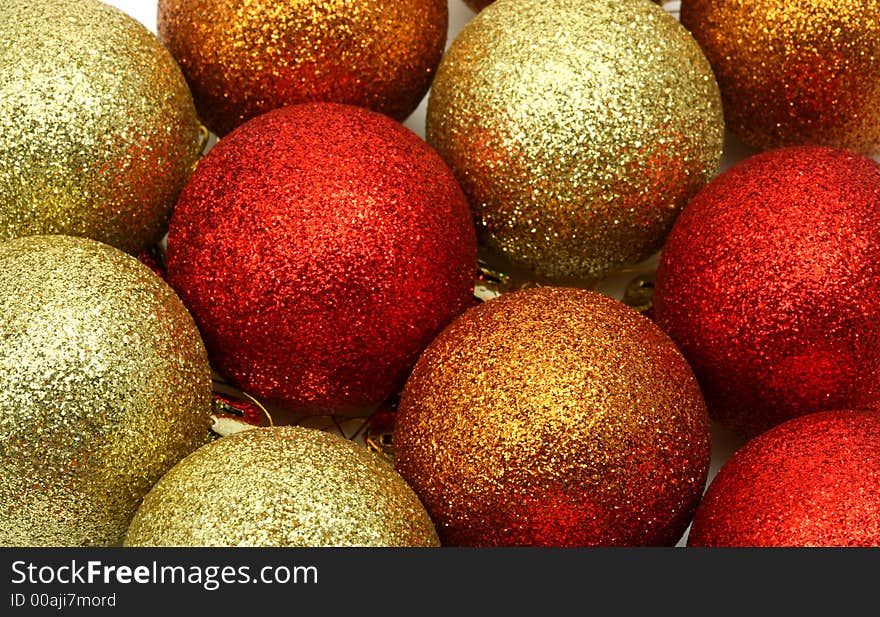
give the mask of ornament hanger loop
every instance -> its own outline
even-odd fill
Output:
[[[203,125],[199,125],[199,151],[203,154],[210,138],[210,132],[208,128]]]
[[[258,400],[246,392],[235,389],[231,392],[227,392],[225,387],[222,392],[218,386],[227,386],[224,382],[215,380],[214,385],[213,397],[212,430],[219,435],[224,436],[263,425],[261,415],[269,422],[266,426],[275,426],[273,418],[266,407]]]

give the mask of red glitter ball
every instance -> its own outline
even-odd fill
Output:
[[[688,539],[688,546],[880,546],[880,414],[867,411],[825,411],[790,420],[751,440],[724,465],[709,487],[696,513]]]
[[[880,164],[859,154],[822,147],[792,147],[752,156],[717,177],[686,206],[669,236],[660,261],[655,286],[655,320],[676,341],[698,376],[713,419],[749,437],[791,418],[828,409],[875,408],[880,399]]]
[[[198,166],[174,210],[167,242],[168,278],[197,321],[216,369],[243,390],[301,413],[353,413],[372,408],[401,387],[418,354],[450,320],[470,305],[477,262],[475,231],[465,197],[444,161],[413,132],[382,114],[347,105],[322,103],[291,106],[256,117],[221,140]]]

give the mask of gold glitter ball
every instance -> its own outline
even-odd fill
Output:
[[[470,200],[487,260],[501,270],[520,269],[536,280],[575,284],[604,276],[620,266],[642,260],[659,248],[684,204],[718,171],[724,136],[720,95],[709,64],[691,35],[665,10],[644,0],[497,0],[477,15],[458,35],[442,61],[433,84],[427,107],[427,139],[452,167]]]
[[[0,240],[39,234],[65,234],[92,238],[134,254],[158,242],[166,230],[172,205],[202,151],[207,134],[199,122],[187,83],[172,56],[146,27],[114,8],[94,0],[0,0]]]
[[[689,524],[706,481],[710,460],[709,416],[693,373],[670,339],[646,318],[609,297],[581,289],[545,287],[506,294],[469,310],[449,326],[422,354],[403,391],[392,438],[396,468],[422,499],[445,545],[508,546],[675,545]]]
[[[162,478],[149,493],[133,519],[125,540],[125,546],[294,546],[301,547],[358,546],[431,547],[439,544],[433,524],[415,494],[384,458],[337,435],[318,430],[291,426],[250,429],[218,440],[187,457]]]
[[[448,0],[222,0],[158,0],[158,33],[181,65],[193,91],[200,114],[213,132],[222,136],[249,119],[276,108],[303,102],[335,102],[367,107],[402,121],[414,110],[428,90],[445,45],[448,25]]]
[[[479,11],[491,4],[495,0],[464,0],[465,4],[475,11]],[[657,3],[662,5],[666,0],[651,0]]]
[[[681,23],[691,30],[712,64],[721,90],[728,127],[747,144],[758,149],[771,149],[795,145],[823,145],[858,151],[871,156],[880,154],[880,0],[749,0],[681,0]]]
[[[0,545],[58,546],[118,545],[143,496],[168,469],[207,440],[211,408],[211,374],[206,353],[194,322],[172,289],[146,266],[121,251],[89,239],[64,236],[32,236],[0,243],[0,400]]]

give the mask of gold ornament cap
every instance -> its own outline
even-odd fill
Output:
[[[189,456],[162,478],[145,498],[128,531],[125,542],[126,546],[287,546],[310,547],[343,546],[437,546],[439,542],[433,524],[413,491],[384,458],[335,434],[301,427],[282,426],[251,429],[218,439]]]

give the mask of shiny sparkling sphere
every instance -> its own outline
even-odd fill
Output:
[[[365,413],[399,390],[419,353],[444,326],[470,304],[477,265],[475,233],[465,197],[445,163],[422,139],[385,115],[348,105],[322,103],[292,106],[262,115],[220,140],[197,168],[176,206],[167,241],[168,278],[198,322],[215,368],[243,390],[301,413]]]
[[[142,498],[165,472],[207,440],[211,405],[211,373],[206,353],[193,320],[171,288],[135,258],[94,240],[65,236],[31,236],[0,243],[0,411],[0,545],[53,546],[118,545]]]
[[[89,237],[134,254],[158,242],[165,233],[172,205],[203,148],[207,134],[200,123],[186,81],[170,53],[143,25],[116,9],[95,0],[0,0],[0,240],[26,235],[61,234]]]
[[[506,546],[675,545],[688,525],[706,481],[710,457],[709,418],[695,378],[677,348],[652,322],[615,300],[593,292],[571,288],[544,287],[507,294],[467,311],[440,334],[421,356],[404,389],[393,434],[396,467],[420,497],[434,521],[444,545]]]
[[[365,546],[429,547],[440,545],[433,524],[415,494],[384,458],[338,436],[313,429],[288,426],[252,429],[216,441],[194,452],[163,477],[145,498],[126,535],[125,546],[291,546],[304,547]]]
[[[213,132],[223,135],[261,113],[291,104],[328,101],[368,107],[402,121],[414,110],[427,91],[444,48],[448,25],[447,0],[211,0],[158,0],[158,33],[181,65],[194,94],[199,112]]]
[[[748,158],[717,177],[684,209],[666,243],[657,272],[654,299],[655,321],[676,341],[700,381],[711,415],[725,426],[749,437],[793,417],[821,410],[877,408],[880,401],[880,163],[856,153],[814,146],[777,149]]]
[[[827,411],[807,415],[788,421],[751,440],[724,465],[709,487],[697,511],[688,538],[688,546],[744,546],[781,547],[880,546],[880,471],[875,463],[880,459],[880,413],[865,411]]]
[[[599,278],[619,267],[646,258],[659,248],[681,208],[718,170],[724,134],[720,94],[705,56],[688,32],[664,9],[643,0],[500,0],[474,17],[454,40],[439,67],[427,104],[427,138],[452,168],[469,198],[485,253],[501,270],[520,269],[526,278],[569,284]]]
[[[824,145],[855,150],[872,156],[880,153],[880,0],[749,0],[682,0],[680,14],[682,24],[692,32],[711,62],[721,90],[727,126],[745,142],[755,148],[768,149],[794,145]]]

